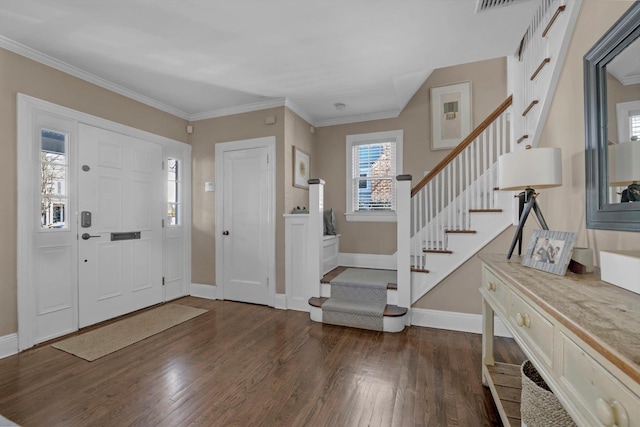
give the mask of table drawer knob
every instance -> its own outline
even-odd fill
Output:
[[[600,422],[607,427],[627,427],[630,425],[628,415],[623,405],[619,402],[615,400],[610,403],[600,397],[596,402],[596,414]]]
[[[496,290],[496,286],[495,283],[489,282],[487,285],[487,289],[490,291],[494,291]]]
[[[516,322],[519,327],[525,327],[529,328],[531,325],[531,320],[529,315],[527,314],[522,314],[519,312],[517,313],[516,314]]]

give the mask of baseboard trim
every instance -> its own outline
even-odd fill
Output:
[[[412,308],[411,313],[411,324],[417,326],[481,334],[482,332],[482,315],[426,309],[416,308]],[[494,317],[494,332],[495,336],[508,337],[513,337],[499,317]]]
[[[219,296],[218,287],[214,285],[200,284],[192,283],[189,290],[191,296],[197,297],[214,300],[220,299]]]
[[[10,334],[0,337],[0,359],[8,357],[14,355],[18,353],[18,337],[17,333]]]
[[[309,312],[310,310],[310,306],[308,300],[303,299],[299,298],[287,298],[287,305],[286,309],[288,310],[292,310],[304,312]]]
[[[286,294],[282,294],[276,293],[273,300],[274,304],[273,307],[277,309],[286,310],[288,309],[287,302],[287,298]]]
[[[395,270],[397,265],[396,256],[392,255],[367,254],[351,253],[339,253],[338,257],[339,265],[347,267],[367,268],[384,269]]]

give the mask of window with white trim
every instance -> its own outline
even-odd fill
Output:
[[[68,197],[66,186],[68,179],[68,135],[63,133],[43,128],[40,132],[40,204],[41,208],[40,219],[40,227],[47,230],[68,229],[69,225],[67,219]]]
[[[167,219],[167,226],[180,225],[182,222],[181,213],[182,215],[181,196],[181,162],[176,159],[169,158],[167,162],[168,166],[167,187],[168,202]]]
[[[630,141],[640,140],[640,110],[632,112],[629,118],[630,132]]]
[[[618,103],[616,106],[617,123],[618,127],[618,143],[622,143],[640,140],[640,101],[632,101],[630,102]]]
[[[350,221],[396,221],[396,176],[402,173],[402,152],[403,130],[392,131],[353,135],[348,135],[346,139],[347,175],[347,191],[346,218]]]

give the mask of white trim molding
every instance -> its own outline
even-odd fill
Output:
[[[8,357],[14,355],[18,353],[18,337],[17,333],[10,334],[0,337],[0,359]]]
[[[276,293],[273,299],[274,303],[273,308],[283,310],[287,310],[288,308],[288,303],[287,296],[286,294]]]
[[[482,333],[482,314],[474,314],[444,311],[418,308],[412,308],[411,325],[416,326],[480,334]],[[495,316],[494,323],[495,335],[503,337],[513,337],[499,317]]]
[[[369,254],[347,253],[339,253],[339,261],[338,265],[346,267],[367,268],[396,270],[397,261],[394,253],[391,255]]]
[[[220,299],[219,290],[216,285],[203,284],[191,283],[189,291],[190,296],[208,299],[212,300],[216,300]]]

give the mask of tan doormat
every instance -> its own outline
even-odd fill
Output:
[[[87,360],[92,361],[149,337],[207,312],[209,310],[196,308],[175,304],[166,304],[136,315],[79,335],[52,344],[53,347]]]

